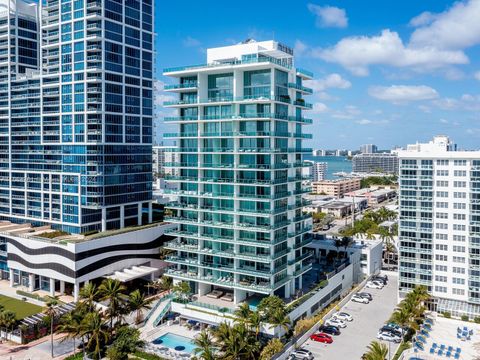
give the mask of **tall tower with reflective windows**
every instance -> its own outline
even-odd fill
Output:
[[[18,0],[3,2],[0,9],[0,87],[3,91],[0,103],[0,218],[18,222],[30,222],[36,224],[50,224],[56,228],[73,233],[112,229],[144,223],[151,221],[152,142],[153,20],[153,0],[44,0],[38,5]],[[5,62],[1,62],[2,52],[6,55]]]
[[[311,217],[301,212],[305,202],[301,196],[310,190],[303,187],[302,167],[309,166],[303,160],[303,153],[313,151],[302,147],[303,140],[312,137],[303,132],[303,126],[312,122],[303,116],[303,111],[312,108],[303,98],[313,92],[302,81],[313,78],[311,73],[295,67],[293,50],[275,41],[256,42],[248,41],[239,45],[207,49],[207,64],[166,69],[163,73],[176,79],[176,83],[164,89],[178,94],[178,100],[163,105],[177,109],[179,116],[166,118],[165,122],[178,123],[179,133],[163,135],[178,138],[178,162],[169,165],[178,169],[178,175],[168,178],[179,183],[179,201],[169,206],[172,215],[168,220],[178,224],[178,230],[170,233],[175,239],[166,246],[175,253],[167,259],[172,264],[166,273],[176,280],[189,281],[193,291],[201,296],[215,289],[237,303],[252,295],[259,296],[273,294],[288,298],[302,287],[302,275],[311,268],[310,254],[303,249],[310,241]]]

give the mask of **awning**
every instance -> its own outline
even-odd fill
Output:
[[[135,279],[144,277],[152,274],[158,271],[159,269],[151,267],[145,266],[132,266],[134,267],[124,269],[120,271],[116,271],[112,274],[105,276],[107,278],[113,279],[117,280],[121,282],[127,282]]]

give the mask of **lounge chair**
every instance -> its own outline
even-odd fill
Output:
[[[459,359],[460,355],[459,353],[455,353],[454,358],[455,359]]]
[[[445,357],[450,357],[451,355],[451,351],[447,351],[445,355],[447,356]]]
[[[435,348],[432,347],[430,350],[430,354],[434,354],[435,352]]]
[[[437,354],[440,356],[444,355],[443,354],[443,350],[440,349]]]

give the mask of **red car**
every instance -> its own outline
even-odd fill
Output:
[[[314,341],[325,343],[329,344],[333,342],[333,338],[329,335],[324,333],[318,333],[310,336],[310,339]]]

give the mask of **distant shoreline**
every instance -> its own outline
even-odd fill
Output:
[[[345,156],[314,156],[310,154],[304,155],[304,160],[308,160],[318,162],[327,162],[327,172],[326,179],[334,179],[339,178],[332,174],[339,172],[348,172],[346,173],[352,172],[352,162]]]

